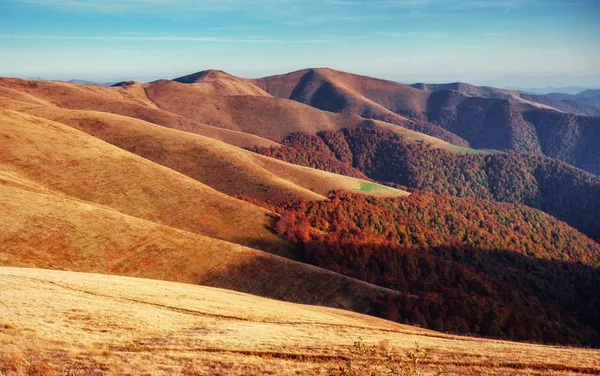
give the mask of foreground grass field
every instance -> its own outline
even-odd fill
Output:
[[[477,375],[482,374],[565,375],[600,374],[600,351],[596,350],[534,345],[447,335],[335,309],[286,303],[220,289],[161,281],[94,274],[2,267],[0,273],[0,375],[105,374],[176,374],[183,375],[286,374],[359,375],[384,374],[390,371],[408,375],[447,374]]]

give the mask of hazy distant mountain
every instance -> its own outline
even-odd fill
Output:
[[[591,98],[580,97],[564,94],[556,94],[556,96],[535,94],[506,89],[483,86],[477,86],[459,82],[454,83],[440,84],[431,84],[417,83],[410,86],[429,91],[436,92],[444,90],[451,90],[458,91],[469,96],[474,97],[508,99],[531,104],[537,104],[556,109],[561,111],[579,115],[594,116],[600,116],[600,106],[596,106]],[[593,90],[588,93],[593,98]]]
[[[555,93],[569,94],[573,95],[589,89],[593,89],[592,87],[574,86],[569,86],[567,87],[552,87],[534,88],[512,87],[508,87],[510,89],[526,93],[537,94],[546,95],[544,94]]]
[[[115,84],[117,82],[99,82],[86,80],[78,79],[73,79],[68,81],[66,81],[72,83],[89,84],[93,84],[107,86],[111,86]]]
[[[572,95],[554,92],[546,95],[557,100],[571,100],[588,104],[596,105],[600,105],[600,89],[590,89]]]
[[[593,74],[591,75],[576,76],[572,75],[556,75],[534,76],[527,76],[507,75],[486,80],[485,84],[490,86],[499,87],[522,88],[565,88],[574,87],[589,88],[600,88],[600,74]]]

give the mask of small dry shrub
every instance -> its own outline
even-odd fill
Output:
[[[350,351],[349,358],[345,363],[337,368],[331,368],[327,370],[330,376],[374,376],[383,374],[401,376],[417,376],[442,375],[441,371],[433,373],[424,370],[422,366],[424,361],[430,354],[429,350],[421,348],[418,342],[415,343],[415,347],[406,351],[403,357],[391,347],[388,341],[383,341],[377,344],[370,345],[365,344],[360,337],[354,344]]]
[[[0,354],[0,375],[5,376],[54,376],[56,373],[48,363],[46,359],[38,358],[27,360],[23,355],[16,353],[7,353],[3,354]]]

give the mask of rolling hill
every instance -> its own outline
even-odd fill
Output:
[[[531,100],[524,97],[523,94],[513,90],[483,86],[477,86],[461,82],[453,82],[455,83],[437,84],[429,84],[419,83],[411,85],[410,86],[429,92],[448,91],[456,91],[471,97],[491,98],[512,100],[517,102],[529,104],[536,107],[550,109],[556,109],[555,107],[547,105],[536,100]]]
[[[121,115],[184,131],[217,139],[239,147],[270,146],[274,144],[273,139],[278,140],[292,133],[299,132],[315,133],[319,131],[365,126],[387,128],[414,141],[425,141],[449,150],[457,150],[455,146],[442,140],[402,127],[379,121],[370,121],[353,114],[337,114],[320,110],[291,100],[286,100],[263,95],[222,95],[217,92],[206,93],[201,83],[186,84],[162,79],[151,83],[125,82],[113,87],[85,85],[51,81],[34,81],[0,78],[0,105],[4,108],[19,110],[26,109],[30,104],[50,106],[75,110],[90,110]],[[210,85],[215,85],[222,76],[226,85],[231,76],[224,73],[214,74]]]
[[[64,124],[11,110],[1,110],[0,118],[0,205],[3,209],[0,230],[0,264],[5,265],[52,268],[118,274],[213,285],[276,298],[316,304],[331,305],[367,312],[372,312],[372,299],[378,295],[398,293],[262,252],[257,249],[294,258],[290,245],[269,230],[275,213],[219,192],[194,179],[110,144]],[[136,140],[142,154],[201,177],[194,167],[200,168],[203,154],[214,162],[203,170],[209,183],[216,185],[219,179],[238,179],[228,188],[242,187],[237,194],[250,193],[251,179],[274,184],[270,197],[276,202],[275,189],[289,199],[324,199],[320,195],[291,182],[297,180],[325,191],[340,185],[361,189],[361,184],[381,188],[383,194],[405,194],[392,188],[272,160],[218,141],[121,116],[87,111],[68,110],[32,105],[29,110],[76,124],[90,132],[103,130],[102,136],[132,147],[131,140]],[[161,143],[170,156],[154,152]],[[229,159],[216,165],[220,159]]]
[[[518,102],[529,104],[539,108],[553,109],[578,115],[593,116],[600,116],[600,109],[594,101],[593,91],[588,91],[580,96],[556,93],[552,93],[545,95],[534,94],[525,92],[506,89],[483,86],[476,86],[460,82],[455,83],[439,84],[428,84],[418,83],[410,86],[431,92],[451,90],[460,92],[468,96],[475,97],[506,99]]]
[[[521,93],[521,97],[527,99],[553,107],[564,112],[580,115],[589,116],[600,116],[600,103],[594,103],[598,101],[593,98],[589,98],[584,96],[579,97],[577,96],[571,96],[560,94],[534,95],[525,93]]]
[[[360,180],[293,165],[252,153],[221,141],[191,133],[170,129],[136,119],[101,112],[77,110],[67,110],[54,107],[30,107],[26,111],[37,116],[54,120],[71,126],[114,145],[181,173],[229,195],[243,195],[264,201],[281,202],[293,199],[314,199],[323,198],[328,191],[338,188],[358,192],[367,184],[373,187],[372,194],[391,195],[406,194],[395,189]]]
[[[2,134],[0,138],[0,160],[3,168],[8,168],[31,180],[37,181],[46,188],[77,198],[113,208],[125,214],[204,235],[248,245],[261,244],[275,252],[286,246],[266,229],[271,220],[267,211],[218,192],[207,186],[186,176],[113,146],[98,139],[59,123],[9,110],[3,110],[0,114],[0,127]]]
[[[416,116],[414,120],[410,120],[406,117],[424,112],[428,93],[408,86],[389,81],[351,74],[326,68],[298,70],[287,74],[267,77],[255,80],[257,85],[276,97],[289,99],[310,105],[323,110],[342,113],[351,113],[400,125],[404,127],[431,135],[459,146],[468,146],[465,140],[435,125],[423,121]]]
[[[351,309],[367,313],[372,311],[371,299],[382,294],[398,294],[391,290],[385,289],[304,264],[239,245],[185,231],[126,215],[108,207],[69,197],[43,188],[17,173],[10,171],[0,174],[0,202],[3,218],[0,225],[0,265],[68,270],[123,275],[216,286],[279,299]]]
[[[592,105],[600,106],[600,89],[588,89],[575,94],[553,93],[549,93],[545,95],[554,99],[560,101],[570,100]]]
[[[220,289],[169,282],[105,275],[16,268],[0,268],[0,288],[3,304],[3,314],[0,320],[0,372],[8,374],[15,372],[50,375],[68,373],[136,374],[147,373],[186,374],[276,374],[339,375],[349,373],[386,373],[392,370],[412,372],[472,375],[481,374],[528,374],[565,375],[598,374],[598,350],[535,345],[448,335],[334,309],[285,303]]]
[[[34,81],[0,78],[0,104],[2,108],[20,110],[28,108],[31,104],[77,110],[90,110],[120,115],[142,120],[167,127],[207,136],[241,147],[248,147],[260,144],[266,145],[273,145],[272,141],[248,134],[202,124],[160,109],[147,98],[145,92],[145,84],[137,82],[127,82],[115,87],[107,87],[95,85],[85,85],[51,81]]]
[[[399,134],[411,134],[411,139],[422,140],[433,143],[437,147],[455,150],[454,146],[442,140],[416,132],[410,128],[394,126],[390,127],[391,124],[380,121],[368,121],[354,113],[334,113],[318,109],[293,100],[253,95],[233,96],[207,96],[197,89],[195,84],[182,84],[178,82],[162,80],[151,84],[146,90],[148,96],[156,105],[165,110],[196,121],[228,129],[236,130],[272,139],[278,140],[292,133],[298,132],[315,133],[319,131],[366,126],[391,128]],[[411,123],[403,121],[401,125],[407,125]]]
[[[545,155],[559,159],[596,174],[600,174],[600,157],[595,147],[600,133],[599,118],[566,114],[537,100],[514,91],[457,83],[437,85],[427,84],[417,84],[413,87],[393,82],[327,69],[310,69],[281,75],[263,78],[255,81],[257,85],[276,97],[288,98],[323,109],[336,112],[348,112],[410,127],[405,123],[407,119],[419,125],[416,129],[462,146],[456,139],[448,138],[448,133],[468,142],[471,147],[482,149],[508,150]]]
[[[263,96],[270,97],[271,95],[257,87],[252,83],[245,79],[234,76],[219,70],[207,70],[174,79],[174,81],[186,84],[194,84],[195,88],[203,93],[224,96]]]

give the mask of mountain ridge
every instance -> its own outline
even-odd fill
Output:
[[[408,118],[423,132],[437,135],[456,144],[461,140],[466,140],[470,146],[481,149],[510,150],[544,155],[562,160],[596,174],[600,174],[600,159],[593,145],[600,136],[600,126],[596,125],[600,118],[567,114],[543,103],[559,103],[548,97],[527,96],[511,90],[477,86],[461,83],[434,85],[416,84],[417,88],[393,82],[331,70],[309,70],[258,79],[257,83],[273,95],[298,100],[316,107],[332,111],[351,112],[361,116],[374,118],[410,127],[404,119]],[[575,105],[560,101],[561,110],[573,109]],[[561,138],[561,133],[572,134],[577,136]],[[548,122],[560,126],[548,129]],[[446,134],[452,134],[459,139],[447,138]],[[311,89],[301,95],[305,87]],[[376,102],[376,106],[369,104],[369,101]],[[437,91],[421,90],[429,88]]]

